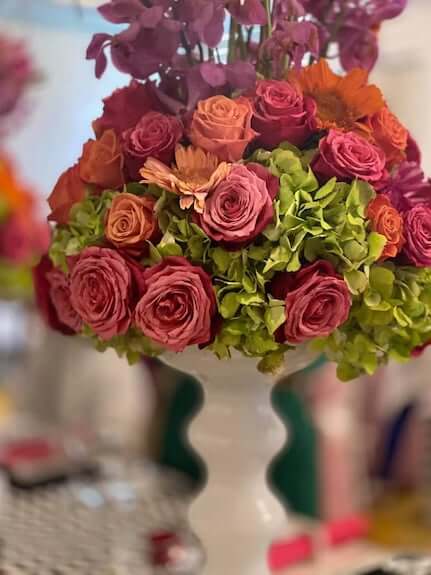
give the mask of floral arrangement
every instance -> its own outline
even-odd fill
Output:
[[[431,341],[431,186],[420,166],[420,151],[408,131],[391,111],[378,87],[367,82],[378,25],[383,19],[400,13],[406,2],[385,1],[205,0],[162,1],[114,0],[99,9],[109,21],[130,25],[115,37],[96,33],[87,54],[96,60],[96,73],[101,76],[106,65],[105,47],[110,46],[113,64],[135,77],[130,84],[105,100],[103,115],[92,124],[96,136],[85,144],[79,161],[61,176],[49,199],[52,221],[56,223],[50,252],[35,271],[39,304],[49,325],[66,333],[90,337],[99,351],[111,347],[132,361],[143,355],[157,355],[166,350],[181,352],[191,345],[210,349],[221,359],[229,358],[232,350],[260,359],[259,368],[266,372],[277,372],[294,346],[309,344],[338,363],[338,376],[345,380],[371,372],[390,358],[406,361]],[[363,65],[340,76],[331,71],[327,58],[337,47],[346,70],[352,63]],[[363,39],[360,52],[349,41],[352,27]],[[230,28],[225,61],[222,52],[225,21]]]
[[[18,179],[14,168],[9,158],[1,153],[0,158],[0,298],[18,298],[31,296],[32,290],[32,267],[49,246],[50,236],[50,230],[46,223],[36,213],[36,203],[33,195]]]

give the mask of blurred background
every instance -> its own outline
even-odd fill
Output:
[[[90,472],[101,452],[104,463],[120,451],[140,478],[140,470],[145,468],[146,518],[172,531],[178,510],[172,502],[171,484],[147,478],[154,461],[186,476],[191,488],[202,478],[199,464],[181,441],[181,427],[199,402],[199,391],[194,382],[152,361],[130,368],[111,352],[102,357],[81,342],[46,332],[29,302],[0,301],[0,444],[13,440],[18,451],[0,455],[16,484],[27,489],[60,477]],[[289,512],[316,522],[344,521],[345,548],[334,555],[323,553],[319,575],[342,573],[397,551],[431,551],[431,389],[430,382],[431,352],[405,366],[391,365],[370,379],[345,385],[337,381],[332,366],[324,362],[278,386],[276,400],[286,413],[286,421],[297,418],[307,440],[300,446],[293,443],[275,472],[274,480],[283,494]],[[103,98],[128,80],[111,66],[100,81],[95,79],[92,63],[85,61],[85,50],[93,33],[111,30],[95,9],[98,0],[0,0],[0,31],[24,40],[38,70],[38,80],[28,94],[21,114],[7,138],[7,149],[21,177],[43,200],[49,195],[59,175],[79,157],[83,143],[91,136],[91,121],[100,115]],[[372,77],[385,94],[393,110],[409,128],[423,151],[423,168],[431,174],[431,53],[429,46],[430,0],[411,0],[403,16],[385,24],[380,34],[381,55]],[[22,529],[11,538],[28,540],[35,525],[25,521],[33,513],[34,521],[50,522],[60,507],[53,501],[49,520],[32,501],[24,498],[20,517],[0,513],[0,567],[18,564],[29,545],[21,544],[5,555],[4,548],[12,521]],[[98,507],[97,491],[87,488],[77,492],[90,511]],[[317,573],[315,564],[293,567],[293,573]],[[52,446],[60,443],[65,455],[52,457]],[[12,455],[27,453],[26,466]],[[119,490],[114,497],[127,499],[127,492]],[[366,535],[373,543],[356,544]],[[428,505],[428,521],[420,519]],[[70,462],[70,446],[77,448]],[[60,496],[53,486],[52,498]],[[112,473],[124,473],[114,466]],[[302,409],[308,417],[297,416]],[[74,573],[85,573],[75,566]]]

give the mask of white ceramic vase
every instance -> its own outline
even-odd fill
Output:
[[[180,354],[167,354],[163,359],[174,368],[197,377],[204,389],[204,406],[192,423],[189,430],[190,441],[207,466],[208,480],[206,486],[191,507],[189,516],[192,529],[201,541],[206,555],[206,562],[201,575],[267,575],[269,571],[267,556],[270,543],[287,533],[286,513],[267,486],[267,474],[268,464],[281,449],[286,439],[286,430],[271,406],[271,394],[274,378],[261,374],[257,369],[255,360],[237,354],[229,361],[219,361],[211,352],[190,349]],[[287,361],[283,375],[291,374],[307,366],[315,358],[304,347],[287,354]]]

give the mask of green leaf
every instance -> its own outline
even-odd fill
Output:
[[[190,253],[191,259],[195,261],[201,261],[203,256],[205,247],[204,246],[203,239],[199,236],[192,236],[188,241],[188,249]]]
[[[149,241],[147,241],[147,242],[149,246],[149,256],[152,263],[156,264],[161,262],[163,258],[162,255],[156,247]]]
[[[226,273],[232,261],[233,257],[232,252],[228,252],[220,247],[216,247],[211,253],[212,258],[214,261],[220,273]]]
[[[286,319],[285,305],[283,301],[280,305],[275,306],[270,304],[267,308],[265,312],[265,324],[270,334],[274,334],[279,327],[285,323]]]
[[[238,294],[234,292],[229,292],[231,293],[226,294],[221,302],[219,306],[219,310],[223,318],[228,319],[233,318],[236,314],[239,308],[240,304],[239,298]]]
[[[285,352],[282,350],[276,350],[265,355],[258,365],[258,370],[262,373],[267,374],[276,375],[281,372],[284,366],[285,362]]]
[[[391,270],[381,266],[372,266],[370,269],[370,274],[369,279],[371,288],[379,293],[383,298],[388,299],[392,297],[394,285],[395,277],[394,273]]]
[[[344,274],[344,278],[348,286],[351,293],[357,295],[364,292],[368,285],[368,279],[365,273],[357,270],[353,270]]]
[[[382,235],[375,232],[371,232],[368,237],[369,250],[369,254],[366,262],[370,264],[376,262],[381,256],[385,247],[387,242],[386,238]]]

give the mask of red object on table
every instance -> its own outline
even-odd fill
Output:
[[[271,547],[269,555],[269,564],[272,571],[277,571],[313,558],[313,540],[311,535],[300,535],[292,540],[275,542]]]
[[[347,543],[364,537],[368,534],[369,528],[369,523],[366,517],[359,515],[338,521],[326,524],[324,528],[324,539],[327,544],[332,547]]]

